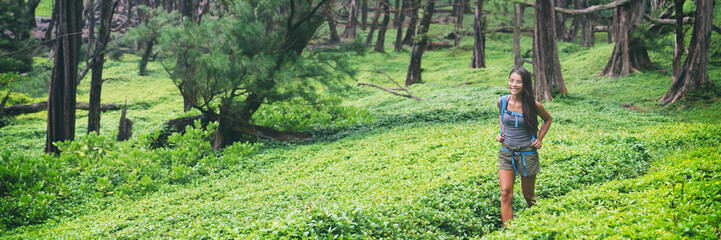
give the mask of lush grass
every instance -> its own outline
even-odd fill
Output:
[[[39,5],[37,7],[35,13],[37,17],[45,17],[47,18],[51,17],[53,9],[54,3],[54,1],[50,0],[41,0]]]
[[[706,126],[698,126],[706,132],[699,132],[704,135],[712,134],[712,141],[704,142],[697,148],[688,149],[689,146],[669,152],[658,161],[649,166],[650,173],[639,178],[608,182],[600,185],[577,190],[558,198],[541,200],[538,206],[521,214],[506,229],[488,236],[489,238],[514,239],[519,237],[533,239],[560,239],[603,238],[681,239],[690,238],[709,239],[718,238],[721,210],[721,178],[718,174],[720,153],[718,146],[718,137],[719,129],[710,129]]]
[[[117,143],[113,141],[120,112],[103,113],[101,136],[85,136],[86,113],[78,111],[78,141],[61,146],[65,151],[59,158],[41,155],[45,129],[43,113],[21,116],[0,130],[3,168],[1,172],[10,189],[2,199],[3,238],[17,239],[44,238],[282,238],[296,236],[314,238],[469,238],[481,236],[504,238],[578,238],[600,236],[654,238],[709,237],[718,225],[718,178],[719,102],[712,100],[660,107],[655,100],[663,95],[670,84],[670,75],[657,71],[617,78],[597,77],[614,45],[599,41],[591,49],[579,49],[575,44],[559,43],[562,69],[570,94],[543,103],[555,119],[542,150],[542,170],[538,178],[539,207],[524,211],[522,198],[515,198],[516,217],[510,227],[500,232],[496,158],[497,110],[493,102],[506,92],[507,75],[512,61],[510,34],[492,34],[487,37],[487,69],[469,69],[471,39],[465,37],[459,49],[427,52],[424,56],[424,83],[411,86],[410,91],[424,101],[401,98],[373,88],[357,87],[338,93],[329,93],[322,106],[309,107],[295,102],[264,106],[256,116],[256,123],[308,132],[314,139],[298,142],[258,141],[234,145],[220,152],[209,149],[213,126],[170,137],[168,147],[153,149],[148,146],[164,121],[197,113],[182,113],[182,98],[157,61],[149,65],[150,77],[137,77],[138,57],[128,55],[120,61],[107,61],[102,103],[127,103],[135,132],[132,141]],[[372,53],[351,57],[360,70],[382,70],[399,82],[404,79],[410,52],[391,52],[391,42],[387,43],[388,54]],[[394,86],[383,75],[362,71],[347,83],[359,81]],[[87,101],[89,78],[80,83],[78,101]],[[453,29],[434,26],[431,33],[442,36]],[[721,76],[721,68],[709,67],[711,76]],[[662,59],[663,51],[651,51],[651,58]],[[629,103],[642,113],[622,108],[622,103]],[[530,47],[531,38],[523,37],[522,44]],[[595,224],[597,218],[608,224]],[[517,186],[515,196],[522,196]]]

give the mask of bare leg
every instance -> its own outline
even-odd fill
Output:
[[[499,181],[501,189],[501,218],[504,227],[507,221],[513,218],[513,210],[512,205],[513,191],[515,176],[515,172],[512,170],[499,170]]]
[[[528,208],[532,207],[536,203],[535,194],[535,187],[536,175],[532,175],[534,176],[521,177],[521,185],[523,194],[525,199],[527,203]]]

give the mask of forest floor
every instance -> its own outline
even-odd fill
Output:
[[[253,140],[216,151],[209,148],[213,127],[191,129],[184,135],[172,135],[167,147],[153,149],[148,145],[161,131],[160,126],[167,120],[196,114],[182,111],[182,97],[157,61],[148,65],[150,76],[136,76],[139,57],[132,55],[105,64],[104,76],[110,80],[103,85],[102,103],[128,103],[128,117],[134,121],[132,141],[114,142],[120,112],[107,112],[102,115],[100,136],[84,135],[88,112],[78,111],[77,141],[63,145],[64,154],[56,158],[43,155],[45,112],[23,115],[11,120],[0,132],[4,177],[13,171],[32,176],[32,183],[17,181],[27,189],[2,198],[2,239],[76,238],[81,239],[196,238],[433,238],[555,239],[560,238],[718,238],[721,217],[721,104],[716,97],[704,95],[664,107],[656,101],[670,88],[670,37],[661,37],[649,55],[662,68],[617,78],[598,77],[614,46],[598,40],[593,48],[581,49],[577,44],[558,42],[562,70],[569,93],[543,103],[554,119],[541,151],[541,168],[537,184],[538,205],[527,210],[518,186],[514,194],[515,219],[504,229],[500,225],[497,173],[497,98],[507,93],[507,78],[512,62],[511,35],[498,33],[487,35],[487,68],[469,69],[472,41],[467,36],[458,48],[426,52],[424,56],[423,83],[411,86],[409,91],[423,101],[398,97],[377,89],[354,85],[359,81],[393,87],[384,75],[364,71],[345,81],[349,87],[339,92],[323,91],[325,98],[322,106],[310,106],[298,101],[263,106],[254,117],[258,124],[309,133],[313,139],[293,142]],[[405,78],[410,51],[392,52],[388,42],[388,54],[370,53],[349,56],[359,70],[381,70],[398,81]],[[78,101],[87,101],[90,84],[86,79],[79,86]],[[721,66],[708,67],[714,84],[721,85]],[[432,33],[443,37],[449,30],[444,26],[432,26]],[[523,53],[531,47],[531,37],[522,38]],[[37,66],[47,66],[47,62],[37,59]],[[40,181],[42,190],[32,189]],[[721,38],[714,34],[712,41],[718,42]]]

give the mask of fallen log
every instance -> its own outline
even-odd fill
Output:
[[[280,141],[297,140],[302,140],[310,138],[309,135],[301,133],[289,131],[281,131],[268,127],[245,123],[238,121],[234,121],[232,125],[226,129],[224,134],[229,135],[234,135],[238,136],[242,134],[254,136],[260,139],[271,139]],[[201,125],[204,129],[212,121],[218,121],[218,116],[201,115],[198,115],[174,119],[173,119],[166,122],[163,129],[160,134],[150,145],[155,148],[166,146],[167,138],[174,133],[184,134],[187,126],[193,126],[196,120],[200,120]],[[225,145],[233,144],[231,142]]]
[[[511,27],[499,27],[501,28],[488,29],[488,32],[492,32],[509,33],[513,33],[514,31],[515,30]],[[533,28],[529,27],[524,27],[526,28],[521,28],[521,32],[526,33],[533,33]]]
[[[27,105],[16,105],[5,107],[3,109],[3,116],[15,116],[30,113],[34,113],[47,110],[47,103],[48,102],[45,101]],[[101,104],[100,108],[101,111],[116,110],[120,110],[121,106],[114,104]],[[76,109],[89,110],[89,104],[82,102],[76,102]]]

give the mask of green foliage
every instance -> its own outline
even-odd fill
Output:
[[[312,105],[301,99],[295,101],[281,102],[263,105],[254,116],[254,123],[259,125],[272,127],[279,130],[288,131],[297,131],[320,130],[330,128],[351,127],[370,122],[373,118],[371,114],[365,109],[340,105],[342,98],[327,96],[321,96],[317,103]]]
[[[4,214],[0,220],[0,228],[5,229],[44,222],[49,218],[56,218],[72,216],[84,208],[97,204],[125,199],[136,199],[158,190],[165,184],[186,184],[199,177],[224,173],[229,167],[246,158],[258,148],[256,144],[235,144],[230,147],[232,153],[225,158],[210,149],[210,138],[216,125],[211,124],[204,130],[198,122],[194,128],[189,127],[184,135],[177,134],[171,135],[168,141],[173,147],[155,150],[148,148],[149,141],[143,141],[134,144],[128,141],[117,143],[113,137],[102,135],[82,135],[77,140],[57,144],[63,153],[57,158],[45,155],[31,156],[16,154],[8,151],[0,155],[0,194],[3,198],[0,204]]]
[[[256,141],[252,143],[236,143],[218,152],[210,149],[210,140],[217,125],[187,127],[185,135],[171,135],[168,147],[151,149],[148,144],[165,120],[198,114],[198,110],[182,114],[182,99],[158,62],[149,64],[151,75],[138,77],[133,70],[140,58],[128,55],[106,64],[103,102],[120,103],[128,99],[129,115],[135,123],[136,138],[120,144],[112,140],[119,112],[108,112],[103,115],[103,135],[81,135],[76,142],[60,144],[65,151],[59,158],[41,155],[44,131],[43,113],[19,117],[0,131],[0,148],[13,151],[2,156],[2,183],[16,190],[2,194],[3,239],[26,239],[253,238],[413,238],[417,239],[460,238],[616,238],[712,238],[719,221],[718,145],[721,141],[719,103],[706,95],[678,106],[660,108],[655,100],[667,91],[671,77],[665,72],[642,73],[618,78],[597,77],[614,46],[599,40],[593,48],[581,49],[572,44],[559,44],[562,69],[570,94],[543,103],[553,117],[553,124],[541,150],[542,169],[537,182],[538,206],[527,210],[517,181],[513,203],[516,215],[509,228],[500,229],[496,157],[499,145],[492,140],[498,130],[495,100],[506,92],[506,84],[511,61],[511,35],[491,33],[487,39],[487,69],[467,69],[471,42],[467,37],[455,51],[427,51],[424,63],[424,84],[412,85],[409,90],[424,101],[401,98],[372,88],[342,88],[326,91],[321,83],[313,83],[317,91],[312,99],[295,97],[261,106],[254,118],[256,124],[306,132],[314,139],[298,142]],[[361,55],[338,48],[303,54],[338,54],[358,70],[357,81],[388,84],[386,77],[362,70],[382,70],[395,79],[404,78],[409,52]],[[668,36],[661,36],[658,49],[649,49],[652,60],[668,59]],[[88,96],[89,80],[79,85],[79,101]],[[454,30],[432,25],[431,33],[440,36]],[[531,46],[531,39],[524,35],[521,46]],[[719,68],[710,68],[710,76],[719,76]],[[628,102],[636,111],[620,107]],[[670,64],[659,64],[666,71]]]
[[[2,56],[19,50],[26,46],[32,45],[30,36],[31,24],[34,20],[29,12],[29,4],[25,1],[2,1],[3,6],[0,10],[0,29],[3,29],[0,33],[0,62],[0,73],[15,72],[26,72],[32,69],[32,56],[26,53],[17,53],[7,56]]]
[[[42,58],[35,58],[33,66],[31,71],[24,75],[20,81],[17,81],[12,84],[12,88],[14,92],[18,92],[26,94],[31,97],[36,98],[47,98],[49,82],[51,75],[53,62],[47,60]]]
[[[326,89],[333,90],[342,88],[340,80],[350,70],[343,60],[354,53],[335,49],[318,50],[305,54],[301,54],[323,19],[319,12],[310,11],[314,5],[309,2],[299,3],[295,6],[289,6],[287,1],[239,1],[231,13],[234,18],[207,19],[198,25],[189,20],[179,27],[166,30],[160,43],[164,51],[164,62],[171,72],[171,77],[189,103],[200,111],[224,115],[241,112],[255,105],[248,97],[257,97],[261,104],[288,101],[300,98],[312,104],[319,100],[318,92]],[[290,13],[277,14],[289,8],[295,9]]]
[[[541,201],[537,207],[524,212],[504,231],[491,235],[493,239],[506,239],[520,237],[538,239],[605,237],[638,238],[699,239],[718,238],[717,228],[721,222],[719,210],[721,198],[718,193],[721,188],[721,179],[717,173],[719,169],[718,159],[721,153],[717,147],[703,147],[695,150],[672,153],[660,165],[656,163],[657,171],[639,178],[619,181],[613,181],[586,189],[574,191],[553,201]]]

